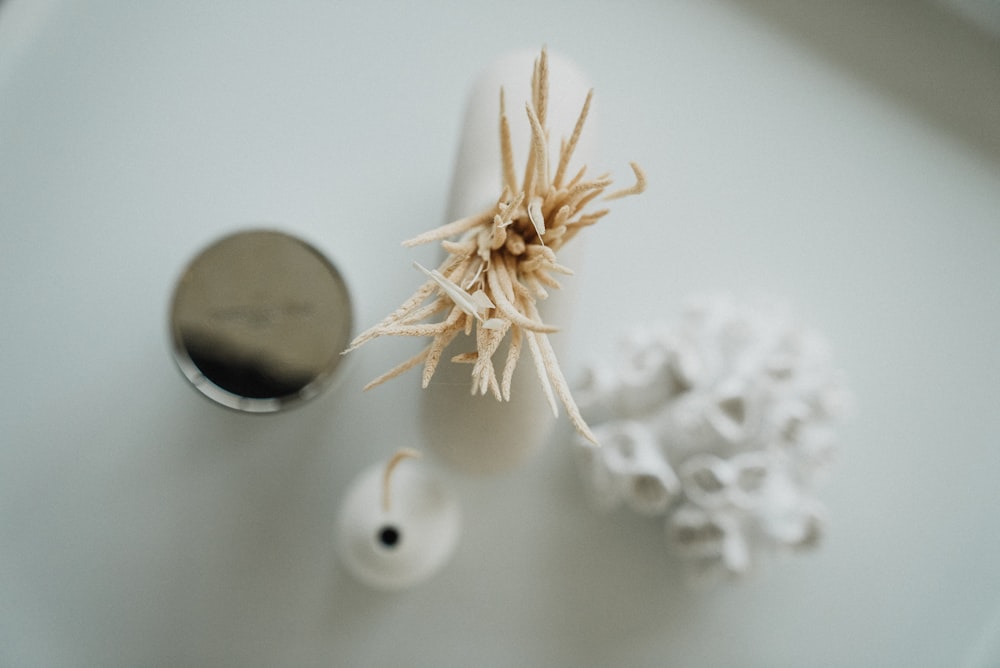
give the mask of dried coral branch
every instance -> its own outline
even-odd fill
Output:
[[[603,200],[608,201],[621,198],[626,196],[643,193],[646,187],[646,178],[644,173],[640,166],[633,161],[630,165],[636,177],[636,182],[633,186],[617,191],[606,196]]]
[[[531,132],[522,181],[518,188],[503,88],[500,92],[499,133],[501,152],[502,191],[495,204],[485,210],[431,230],[403,243],[407,247],[439,241],[448,256],[436,270],[417,266],[429,279],[398,309],[354,340],[348,352],[381,335],[433,336],[428,347],[371,382],[366,390],[423,363],[422,385],[427,387],[447,346],[461,333],[471,336],[475,329],[476,351],[455,355],[451,362],[471,364],[472,394],[493,394],[497,400],[510,400],[512,375],[526,343],[545,396],[554,413],[558,415],[557,398],[563,404],[575,429],[586,439],[597,443],[577,408],[547,336],[558,329],[542,321],[536,301],[548,297],[545,288],[560,288],[552,273],[572,274],[571,269],[557,262],[556,252],[580,231],[608,213],[607,209],[589,212],[586,206],[599,197],[610,200],[641,193],[646,187],[645,175],[637,164],[630,163],[636,178],[635,185],[604,195],[613,180],[607,175],[586,179],[586,166],[564,184],[567,168],[577,146],[592,104],[593,90],[589,91],[569,139],[561,142],[554,177],[549,172],[549,132],[546,124],[549,98],[547,53],[543,49],[532,71],[531,98],[525,109]],[[499,379],[493,360],[510,334]],[[439,322],[424,322],[443,311],[448,314]]]

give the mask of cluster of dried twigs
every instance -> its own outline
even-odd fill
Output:
[[[543,49],[533,68],[531,102],[525,105],[532,135],[523,178],[519,186],[513,162],[510,127],[504,108],[504,93],[500,90],[500,134],[503,182],[502,192],[495,205],[482,212],[451,222],[404,242],[405,247],[440,241],[448,256],[437,269],[429,270],[417,264],[428,280],[394,312],[353,340],[348,352],[375,338],[387,335],[433,337],[427,348],[367,384],[367,390],[423,363],[423,387],[427,387],[447,346],[461,333],[470,336],[475,328],[476,350],[452,356],[452,362],[472,364],[472,394],[491,392],[497,400],[509,400],[512,376],[525,343],[532,356],[538,377],[553,413],[558,414],[556,395],[562,402],[575,429],[587,439],[597,443],[580,414],[547,336],[558,329],[542,321],[536,303],[561,286],[553,274],[572,274],[571,270],[557,262],[556,251],[583,229],[608,214],[608,208],[586,213],[586,208],[613,183],[608,174],[586,180],[586,166],[567,180],[567,167],[577,145],[590,108],[593,92],[589,91],[570,138],[562,141],[554,176],[550,169],[546,116],[548,100],[548,57]],[[638,164],[630,164],[637,180],[633,186],[603,196],[605,201],[643,192],[646,178]],[[509,333],[510,339],[500,377],[495,370],[493,358]],[[425,321],[444,312],[444,318],[436,322]]]

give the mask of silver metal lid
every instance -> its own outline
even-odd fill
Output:
[[[272,412],[286,409],[314,397],[329,385],[341,360],[341,353],[349,344],[353,326],[351,299],[345,282],[335,266],[311,245],[287,234],[271,230],[248,230],[224,237],[203,250],[185,269],[176,286],[170,310],[170,324],[174,355],[182,372],[199,391],[221,405],[247,412]]]

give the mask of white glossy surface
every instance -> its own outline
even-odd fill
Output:
[[[1000,45],[932,5],[750,1],[579,3],[573,11],[555,3],[100,3],[6,0],[0,7],[0,367],[0,664],[16,666],[207,665],[231,666],[490,665],[940,666],[991,662],[1000,596],[998,349],[1000,338]],[[418,429],[419,379],[408,376],[366,395],[360,385],[416,346],[401,341],[362,351],[337,391],[295,411],[264,418],[221,411],[191,390],[172,366],[166,333],[166,304],[179,268],[207,241],[247,223],[276,222],[327,251],[355,287],[358,323],[372,323],[412,291],[414,258],[402,239],[442,221],[465,96],[478,70],[511,47],[544,44],[571,56],[595,83],[601,112],[601,161],[625,182],[627,160],[639,160],[651,180],[648,194],[624,201],[590,233],[567,373],[584,357],[609,350],[622,325],[676,310],[688,293],[740,287],[786,297],[798,315],[827,334],[857,396],[858,414],[842,433],[842,460],[825,495],[832,521],[826,546],[741,587],[687,592],[657,530],[637,516],[598,521],[585,506],[561,433],[524,470],[461,484],[465,531],[454,560],[437,578],[400,596],[371,592],[335,567],[329,528],[341,495],[355,474]]]

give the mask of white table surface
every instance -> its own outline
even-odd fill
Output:
[[[393,3],[298,2],[136,3],[6,0],[0,8],[0,666],[985,666],[1000,661],[1000,391],[1000,40],[941,8],[917,3],[784,3],[757,1],[576,3],[573,8],[538,1]],[[827,333],[856,395],[857,413],[841,431],[841,460],[823,497],[833,520],[821,550],[774,566],[748,583],[702,591],[685,588],[658,525],[629,515],[595,516],[587,507],[567,453],[567,425],[528,466],[496,478],[459,480],[466,524],[456,558],[435,579],[401,594],[376,593],[357,584],[335,563],[331,522],[348,481],[417,434],[418,378],[410,374],[366,395],[360,386],[413,348],[413,342],[377,342],[359,351],[339,387],[302,409],[264,418],[217,408],[185,384],[169,356],[166,305],[181,266],[207,241],[251,223],[270,222],[312,241],[341,265],[352,284],[360,326],[395,308],[418,281],[410,261],[432,261],[433,249],[404,250],[399,241],[442,222],[465,96],[477,72],[510,48],[546,45],[572,58],[589,74],[597,90],[602,164],[627,184],[629,159],[645,166],[651,187],[590,230],[566,369],[571,376],[588,357],[609,353],[624,326],[671,317],[689,294],[734,289],[785,297],[804,320]]]

